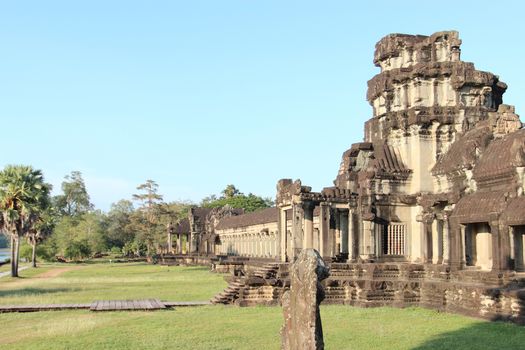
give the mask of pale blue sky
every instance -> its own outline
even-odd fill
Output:
[[[2,144],[0,166],[13,163],[30,164],[43,170],[48,180],[58,188],[64,176],[72,170],[82,171],[94,204],[106,210],[112,202],[131,196],[137,184],[149,178],[156,180],[167,200],[189,199],[197,202],[204,196],[220,191],[231,182],[243,191],[274,197],[276,180],[284,177],[299,178],[316,190],[331,185],[338,169],[341,155],[351,144],[362,139],[363,122],[371,116],[371,109],[365,99],[366,81],[379,71],[372,63],[374,45],[384,35],[394,32],[428,35],[436,31],[453,29],[461,32],[463,60],[475,62],[478,69],[492,71],[510,86],[503,102],[516,105],[518,115],[525,109],[525,84],[523,7],[519,1],[383,1],[160,1],[0,1],[0,132]]]

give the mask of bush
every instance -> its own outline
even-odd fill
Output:
[[[36,249],[37,260],[50,261],[54,260],[54,254],[53,250],[50,246],[43,244],[37,244]],[[26,262],[30,262],[32,257],[32,246],[25,242],[20,245],[20,258],[25,260]]]
[[[115,255],[119,255],[122,254],[123,250],[123,249],[116,246],[113,246],[110,251],[111,253]]]
[[[27,262],[31,261],[32,255],[32,246],[25,242],[22,242],[20,246],[20,258],[25,260]]]
[[[140,256],[144,256],[146,253],[146,246],[141,242],[134,241],[132,242],[127,242],[122,249],[122,253],[126,256],[135,256],[139,257]]]
[[[91,253],[89,242],[85,240],[81,240],[79,241],[75,241],[69,242],[69,244],[65,247],[64,254],[65,257],[70,260],[81,260],[89,257]]]

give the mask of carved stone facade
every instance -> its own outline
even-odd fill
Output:
[[[276,210],[264,223],[250,222],[244,214],[217,230],[215,252],[242,257],[274,258],[281,262],[277,280],[272,278],[261,284],[269,290],[265,302],[278,301],[272,296],[281,295],[276,289],[286,289],[286,263],[295,261],[303,249],[315,248],[332,267],[333,274],[327,281],[327,302],[365,306],[384,305],[422,305],[479,316],[525,321],[525,130],[513,106],[505,105],[502,98],[507,86],[494,74],[477,70],[472,63],[460,61],[461,41],[457,32],[447,31],[428,36],[392,34],[381,39],[376,45],[374,63],[381,71],[368,82],[367,98],[374,112],[365,125],[364,140],[351,146],[343,155],[333,186],[315,192],[299,180],[282,179],[277,183]],[[247,236],[257,240],[263,237],[248,232],[266,232],[275,232],[275,243],[255,251],[235,248]],[[252,287],[244,286],[239,289],[254,291]]]
[[[302,248],[318,248],[324,257],[353,262],[407,262],[445,265],[457,269],[474,268],[487,271],[523,270],[523,231],[525,223],[525,212],[519,213],[511,223],[507,218],[510,208],[519,207],[522,199],[525,135],[521,129],[521,123],[512,106],[502,104],[502,96],[507,87],[495,74],[476,70],[474,65],[460,60],[460,40],[457,32],[439,32],[428,37],[394,34],[384,37],[376,46],[374,62],[382,71],[369,81],[367,97],[373,109],[373,117],[366,122],[364,141],[354,145],[345,152],[333,186],[314,193],[299,181],[281,180],[278,184],[277,204],[280,209],[281,261],[291,261]],[[292,221],[290,231],[285,223],[286,213],[291,213]],[[317,229],[313,223],[315,207],[319,212]]]

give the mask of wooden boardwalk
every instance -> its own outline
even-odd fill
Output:
[[[90,309],[92,311],[107,311],[130,310],[158,310],[167,308],[160,300],[156,299],[144,299],[142,300],[120,300],[102,301],[104,300],[95,301],[91,304]]]
[[[157,299],[144,299],[140,300],[100,300],[85,304],[55,304],[19,305],[0,305],[0,313],[23,312],[53,311],[83,309],[94,311],[143,311],[148,310],[152,311],[178,307],[190,307],[210,305],[210,302],[205,301],[183,302],[164,302]]]
[[[23,305],[0,305],[0,313],[15,312],[25,312],[48,311],[70,310],[79,309],[89,309],[92,304],[45,304]]]

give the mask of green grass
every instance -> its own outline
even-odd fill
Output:
[[[210,306],[151,312],[120,312],[92,313],[88,311],[49,312],[25,314],[0,314],[0,344],[10,349],[205,349],[254,349],[275,350],[280,348],[279,328],[282,322],[281,308],[273,307],[239,308],[235,307]],[[393,309],[389,308],[361,309],[343,306],[326,306],[321,309],[327,349],[387,349],[391,350],[406,349],[428,350],[433,349],[486,349],[491,350],[522,349],[525,342],[525,331],[522,327],[503,323],[493,323],[422,309]]]
[[[6,263],[0,266],[0,272],[6,272],[11,271],[11,265],[10,263]],[[30,263],[22,262],[19,263],[19,268],[30,265]]]
[[[15,304],[85,303],[95,300],[108,300],[154,298],[169,301],[184,301],[207,300],[225,287],[226,283],[221,275],[210,273],[206,267],[169,267],[139,263],[127,264],[92,264],[82,265],[60,264],[48,265],[35,269],[30,268],[19,272],[22,278],[16,279],[5,277],[0,279],[0,305]],[[44,273],[63,268],[75,268],[76,270],[68,271],[52,278],[40,278]]]
[[[85,310],[12,314],[0,314],[0,349],[127,349],[228,349],[271,350],[280,348],[279,330],[283,320],[280,307],[263,307],[243,308],[223,306],[207,306],[148,312],[90,312]],[[362,309],[345,306],[321,306],[326,349],[411,349],[416,350],[445,349],[486,349],[491,350],[522,349],[525,342],[525,328],[511,324],[483,321],[466,317],[417,308],[403,309],[386,308]],[[209,273],[207,268],[195,267],[164,267],[141,264],[89,264],[53,277],[54,272],[77,265],[57,264],[22,271],[22,279],[0,278],[0,304],[21,303],[89,302],[96,299],[116,299],[157,298],[176,301],[208,299],[226,286],[221,275]]]

